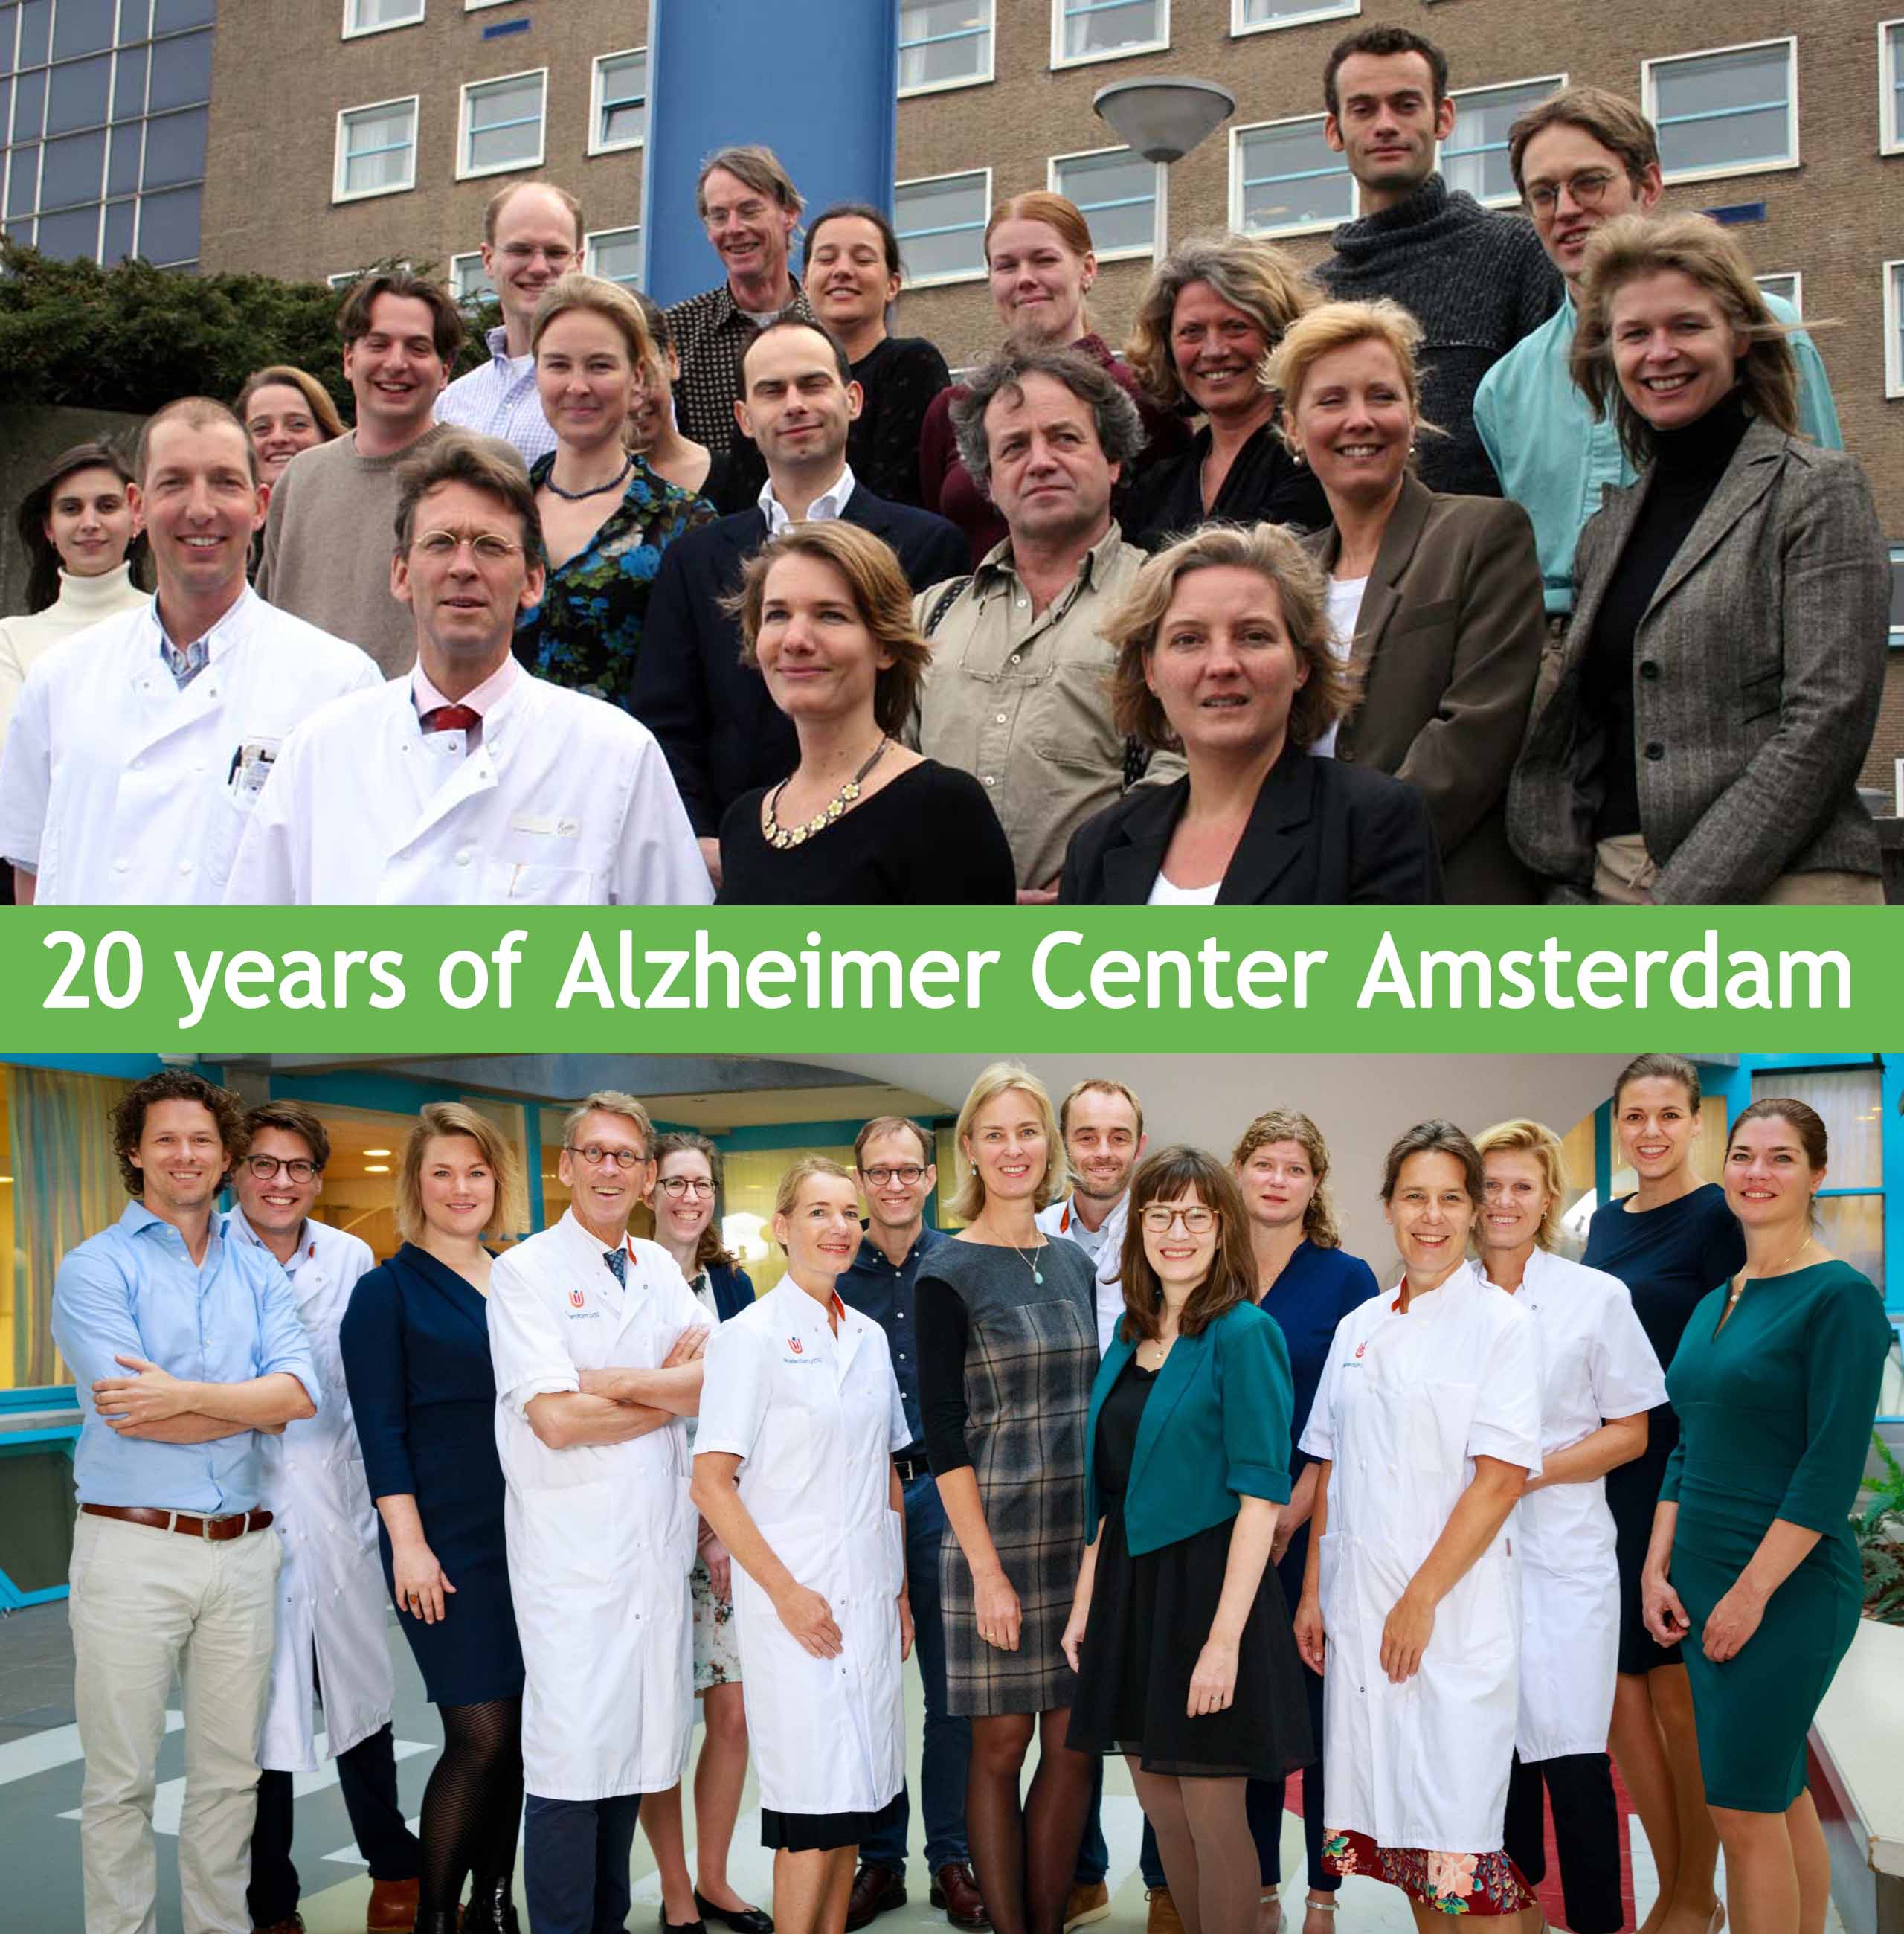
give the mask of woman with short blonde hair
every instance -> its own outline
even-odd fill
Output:
[[[528,1226],[521,1161],[515,1148],[499,1125],[474,1108],[460,1102],[432,1102],[424,1105],[405,1142],[396,1182],[393,1215],[399,1237],[405,1243],[420,1243],[429,1226],[420,1180],[431,1141],[436,1138],[464,1137],[474,1142],[493,1180],[493,1208],[477,1233],[484,1242],[522,1233]]]

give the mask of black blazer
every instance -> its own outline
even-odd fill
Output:
[[[738,589],[746,559],[766,541],[766,515],[756,507],[693,531],[667,547],[649,597],[643,644],[634,676],[631,710],[661,743],[697,835],[717,837],[725,811],[740,795],[785,779],[798,761],[797,740],[792,725],[775,706],[758,670],[743,664],[740,626],[721,608],[720,599]],[[888,502],[856,481],[842,516],[887,542],[915,593],[969,571],[966,542],[954,525],[925,511]]]
[[[1444,897],[1439,856],[1424,801],[1413,786],[1370,769],[1313,756],[1290,744],[1267,776],[1217,896],[1218,905],[1441,904]],[[1139,785],[1083,825],[1071,840],[1058,895],[1060,904],[1143,904],[1147,901],[1190,790],[1188,776],[1167,785]]]

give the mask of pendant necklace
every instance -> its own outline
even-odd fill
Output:
[[[553,465],[550,474],[544,480],[544,486],[556,496],[567,502],[580,502],[620,489],[632,471],[635,458],[631,453],[622,468],[615,477],[604,484],[584,490],[571,490],[564,488],[554,481]]]
[[[776,805],[790,779],[782,781],[769,796],[765,807],[764,833],[769,845],[779,851],[797,846],[836,821],[860,795],[862,783],[890,743],[890,737],[883,735],[871,754],[821,810],[805,822],[784,828],[776,819]]]
[[[1030,1271],[1034,1284],[1042,1285],[1044,1279],[1042,1274],[1032,1259],[1039,1252],[1035,1246],[1029,1257],[1014,1244],[1011,1244],[1014,1252]]]
[[[1808,1234],[1803,1243],[1779,1264],[1756,1278],[1743,1277],[1737,1285],[1730,1291],[1728,1304],[1728,1309],[1738,1302],[1748,1282],[1754,1280],[1762,1280],[1779,1273],[1812,1243],[1813,1237]]]

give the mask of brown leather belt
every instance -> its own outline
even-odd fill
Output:
[[[83,1504],[80,1508],[82,1513],[176,1532],[211,1541],[230,1541],[269,1526],[274,1521],[272,1511],[258,1508],[245,1513],[216,1517],[203,1517],[161,1509]]]

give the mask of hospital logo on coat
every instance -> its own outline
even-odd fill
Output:
[[[584,1289],[578,1286],[571,1288],[568,1293],[568,1299],[572,1306],[578,1310],[585,1308],[586,1297]]]
[[[788,1348],[796,1356],[803,1353],[803,1343],[800,1338],[795,1336],[788,1338]]]
[[[1355,1360],[1358,1360],[1364,1357],[1367,1346],[1366,1340],[1359,1344],[1354,1354]]]

